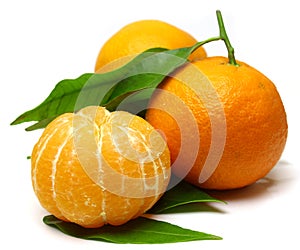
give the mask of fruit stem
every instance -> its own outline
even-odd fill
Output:
[[[220,10],[217,10],[216,13],[219,27],[220,35],[219,33],[220,39],[222,39],[223,40],[226,46],[228,53],[229,64],[236,66],[238,66],[240,65],[236,62],[234,54],[234,49],[231,44],[227,35],[223,20],[222,15]]]

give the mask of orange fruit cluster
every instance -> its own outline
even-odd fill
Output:
[[[99,227],[105,224],[119,225],[139,216],[152,207],[166,189],[170,178],[170,154],[165,142],[161,136],[150,124],[140,117],[122,111],[110,112],[104,108],[91,106],[83,109],[77,113],[67,113],[58,117],[47,126],[38,142],[35,146],[32,153],[32,181],[34,190],[42,206],[53,215],[60,219],[73,222],[85,227]]]
[[[171,168],[173,173],[199,187],[210,189],[230,189],[243,187],[251,184],[263,177],[273,168],[280,158],[286,142],[288,129],[285,110],[275,86],[267,77],[246,63],[238,62],[239,66],[231,65],[225,57],[207,57],[204,48],[200,47],[189,57],[190,61],[178,69],[161,83],[149,102],[149,107],[146,113],[146,120],[123,111],[109,112],[104,107],[87,107],[75,113],[62,114],[47,126],[32,152],[32,181],[35,192],[42,206],[59,219],[74,222],[84,227],[99,227],[105,224],[120,225],[143,214],[152,207],[165,191],[169,183]],[[125,26],[108,40],[101,49],[98,55],[95,67],[95,72],[104,72],[112,70],[123,65],[139,53],[154,47],[173,49],[195,45],[197,40],[183,30],[161,21],[153,20],[142,20]]]

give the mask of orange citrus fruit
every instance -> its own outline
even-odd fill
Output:
[[[110,38],[106,42],[101,49],[96,60],[95,72],[105,72],[114,69],[123,65],[138,54],[148,49],[158,47],[169,49],[177,49],[177,48],[193,46],[197,41],[196,39],[186,32],[168,23],[158,20],[141,20],[129,24],[123,27]],[[206,57],[206,53],[203,47],[200,47],[191,55],[190,60],[198,59],[202,59]]]
[[[150,100],[149,109],[146,114],[146,120],[153,126],[164,134],[171,153],[171,161],[173,165],[180,156],[180,160],[172,170],[175,174],[200,187],[208,189],[231,189],[243,187],[253,183],[266,175],[274,166],[280,158],[285,146],[288,128],[285,110],[278,92],[271,80],[252,67],[242,62],[238,62],[240,66],[235,66],[228,63],[228,59],[223,57],[211,57],[184,65],[175,72],[173,77],[169,77],[159,85],[159,88]],[[189,166],[185,165],[191,159],[193,150],[196,156]],[[210,175],[203,179],[204,171],[211,171]],[[190,112],[192,119],[187,120]],[[193,123],[197,129],[193,130]],[[204,84],[206,79],[209,84]],[[184,156],[180,152],[185,152]]]
[[[152,207],[166,189],[170,176],[170,153],[164,140],[158,132],[147,122],[139,117],[123,111],[109,112],[105,108],[90,106],[83,109],[76,113],[66,113],[58,117],[47,126],[32,152],[32,182],[34,190],[42,206],[59,219],[76,223],[84,227],[90,228],[99,227],[105,224],[120,225],[143,214]]]

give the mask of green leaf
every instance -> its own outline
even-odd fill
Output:
[[[211,202],[224,202],[220,200],[214,198],[209,195],[198,188],[184,181],[180,181],[177,185],[166,192],[164,194],[160,199],[147,213],[158,214],[171,212],[175,212],[174,208],[181,207],[176,211],[183,212],[188,212],[191,208],[185,205],[196,203]],[[199,207],[199,211],[201,211],[201,207]]]
[[[33,121],[37,121],[41,122],[45,126],[49,122],[59,115],[66,112],[73,112],[76,99],[80,90],[88,80],[93,74],[86,73],[82,75],[76,79],[66,79],[59,82],[52,91],[50,95],[39,105],[35,108],[20,115],[16,120],[11,123],[11,125],[19,124],[25,122]]]
[[[124,244],[128,243],[133,244],[155,244],[168,243],[183,242],[201,240],[219,240],[223,238],[217,236],[187,229],[165,222],[142,217],[132,220],[121,226],[116,226],[106,225],[100,228],[92,229],[84,228],[76,224],[62,221],[51,215],[43,217],[44,223],[59,230],[68,235],[84,239],[109,242],[114,243]]]
[[[185,63],[189,55],[197,48],[203,44],[198,42],[195,46],[173,50],[168,50],[161,48],[155,48],[147,50],[136,57],[124,66],[113,71],[101,74],[86,73],[75,79],[68,79],[60,81],[45,100],[35,108],[24,113],[10,124],[13,125],[31,121],[36,121],[38,122],[26,130],[32,130],[45,127],[51,121],[61,114],[76,111],[86,106],[93,105],[99,105],[107,107],[110,110],[116,110],[123,101],[133,94],[146,89],[151,90],[145,92],[142,104],[139,111],[146,108],[146,105],[153,91],[159,84],[162,80],[177,68]],[[123,110],[129,109],[128,100],[127,105],[123,105]]]

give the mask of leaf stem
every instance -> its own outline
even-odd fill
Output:
[[[194,45],[192,51],[190,52],[193,52],[201,46],[203,46],[203,45],[214,41],[223,40],[221,37],[222,36],[217,36],[219,37],[213,37],[200,42],[198,42]]]
[[[222,15],[220,10],[218,10],[216,11],[219,28],[220,34],[220,39],[223,40],[226,46],[228,53],[229,64],[236,66],[238,66],[240,65],[236,62],[234,54],[234,49],[231,44],[227,35],[223,20]]]

